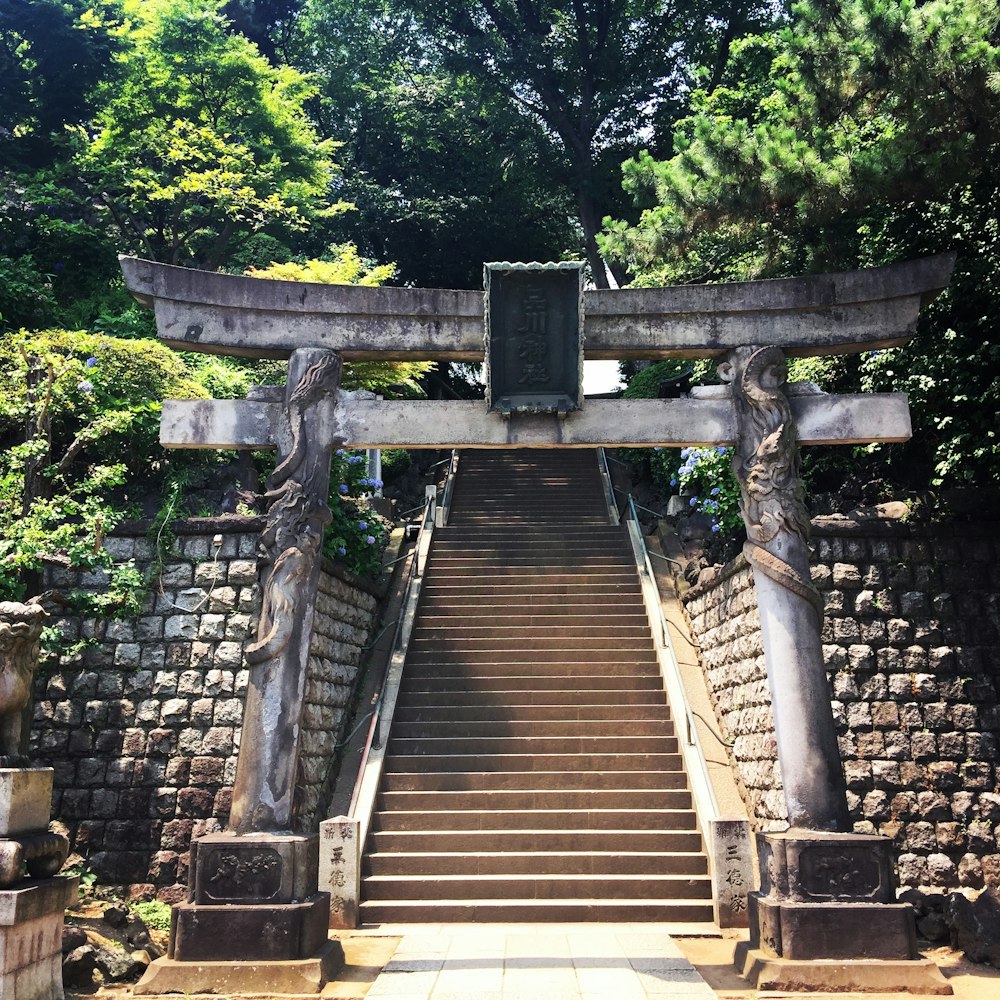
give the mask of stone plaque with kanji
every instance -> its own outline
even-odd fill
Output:
[[[506,415],[513,413],[566,413],[580,408],[582,397],[582,337],[583,265],[578,262],[552,264],[487,264],[484,269],[486,334],[487,392],[489,409]]]

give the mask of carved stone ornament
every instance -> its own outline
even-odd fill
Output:
[[[271,568],[264,586],[262,609],[257,641],[246,648],[246,660],[251,665],[281,657],[292,637],[296,601],[319,556],[324,529],[332,515],[322,495],[314,486],[318,469],[313,469],[306,430],[307,410],[338,387],[341,367],[340,358],[329,352],[309,367],[292,393],[288,403],[288,415],[292,444],[288,454],[270,476],[266,496],[270,503],[261,542],[265,557]]]
[[[47,613],[40,605],[13,602],[0,602],[0,766],[21,766],[28,762],[19,754],[21,731],[21,714],[29,702],[33,674],[37,666],[39,654],[39,640]]]
[[[807,572],[782,557],[779,535],[789,535],[801,550],[806,550],[810,526],[809,517],[804,502],[804,487],[799,476],[799,456],[796,431],[785,389],[787,370],[784,354],[779,347],[735,349],[718,369],[720,377],[731,385],[737,425],[737,442],[732,466],[741,489],[740,505],[748,536],[743,552],[747,560],[771,579],[808,601],[822,621],[823,603]]]

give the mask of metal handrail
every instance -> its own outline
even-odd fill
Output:
[[[428,558],[439,506],[436,486],[428,486],[422,518],[404,591],[389,661],[377,698],[372,708],[372,717],[348,815],[359,820],[359,841],[362,848],[367,835],[372,811],[380,782],[385,746],[391,724]],[[458,464],[457,452],[453,452],[441,496],[452,494]]]
[[[606,499],[613,524],[617,525],[621,523],[621,513],[615,495],[615,489],[608,464],[608,457],[604,448],[597,448],[598,458],[601,477]]]
[[[694,724],[693,713],[688,704],[678,663],[670,636],[650,558],[650,554],[639,526],[637,503],[629,493],[626,515],[622,522],[629,534],[643,585],[644,602],[652,625],[655,620],[659,633],[657,651],[668,699],[675,712],[675,717],[682,718],[684,728],[682,752],[687,763],[698,813],[703,825],[703,833],[709,843],[709,821],[719,817],[719,807],[708,771],[704,753]]]

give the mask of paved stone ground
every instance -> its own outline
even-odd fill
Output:
[[[380,925],[378,933],[402,934],[402,941],[366,995],[369,1000],[593,1000],[645,1000],[670,996],[683,1000],[715,1000],[715,994],[665,930],[655,924],[482,924]]]

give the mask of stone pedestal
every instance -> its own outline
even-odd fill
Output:
[[[207,836],[191,844],[190,901],[173,906],[168,955],[153,962],[133,992],[137,994],[224,992],[318,993],[343,965],[343,952],[339,942],[327,940],[331,895],[316,891],[318,864],[318,836],[265,833],[242,835],[228,833]]]
[[[68,846],[65,838],[48,832],[53,779],[53,770],[46,768],[12,767],[0,769],[0,996],[5,1000],[60,1000],[63,996],[61,947],[64,909],[75,897],[79,879],[55,876],[66,857]]]
[[[64,996],[62,984],[62,932],[65,908],[75,899],[78,886],[78,878],[56,877],[49,879],[23,882],[16,888],[0,890],[0,996],[5,1000],[60,1000]]]
[[[758,989],[814,991],[906,991],[916,993],[949,994],[953,991],[934,964],[917,954],[914,916],[911,906],[897,903],[889,839],[877,836],[797,830],[757,836],[761,873],[761,891],[749,894],[750,942],[737,948],[736,967]]]

